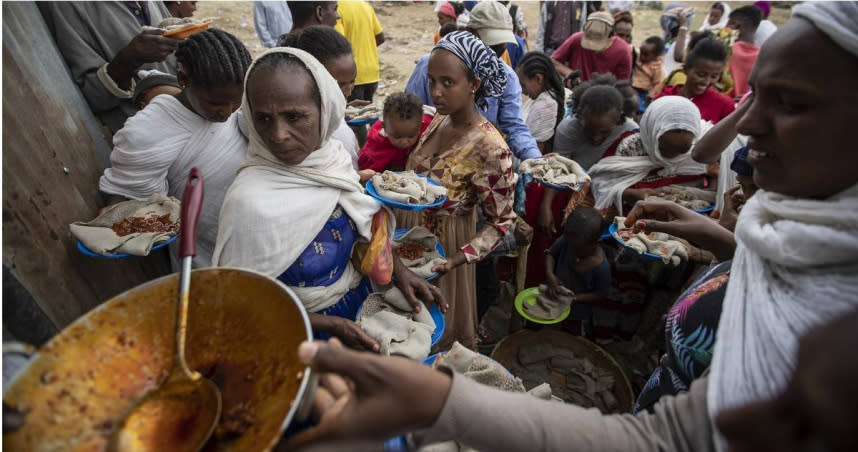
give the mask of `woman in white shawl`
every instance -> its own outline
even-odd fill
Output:
[[[274,48],[258,56],[247,72],[242,110],[248,118],[249,138],[248,155],[224,201],[213,264],[250,269],[280,279],[294,290],[308,311],[315,332],[339,337],[348,345],[378,350],[378,343],[365,334],[352,320],[371,289],[368,280],[356,270],[350,260],[355,243],[359,240],[369,240],[373,234],[372,223],[381,206],[375,199],[365,194],[342,143],[330,137],[344,116],[345,100],[336,82],[321,63],[304,51],[291,48]],[[416,290],[427,303],[441,299],[437,289],[406,269],[394,254],[393,263],[397,284],[415,308],[420,306],[414,295]]]
[[[706,170],[705,164],[696,163],[688,152],[704,127],[698,108],[689,100],[680,96],[665,96],[654,101],[648,108],[641,121],[640,132],[627,137],[620,142],[614,155],[606,157],[590,168],[589,173],[592,179],[592,189],[596,208],[605,211],[612,206],[622,215],[624,202],[631,204],[656,193],[654,189],[669,185],[697,183],[702,180]]]
[[[246,153],[247,141],[240,128],[243,118],[236,111],[241,105],[244,75],[251,62],[250,53],[235,36],[218,29],[210,29],[192,36],[180,43],[176,55],[179,64],[177,77],[182,90],[178,95],[158,95],[142,110],[128,119],[124,127],[113,137],[114,147],[110,157],[111,165],[99,180],[99,189],[110,196],[108,205],[131,199],[144,199],[156,193],[181,198],[191,168],[198,167],[202,172],[205,184],[205,196],[198,225],[197,240],[197,254],[193,260],[194,267],[210,267],[218,229],[218,217],[223,199]],[[176,248],[170,247],[175,269],[177,267]]]
[[[722,2],[714,2],[711,6],[699,29],[700,32],[705,31],[710,31],[720,29],[726,27],[731,10],[730,6]]]

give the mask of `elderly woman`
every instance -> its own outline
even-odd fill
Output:
[[[370,282],[354,268],[350,260],[355,243],[372,238],[374,217],[386,215],[378,202],[364,193],[348,154],[338,140],[330,138],[344,116],[345,100],[336,82],[321,63],[304,51],[290,48],[275,48],[260,55],[248,70],[242,107],[245,116],[250,118],[248,156],[226,196],[220,216],[220,226],[213,261],[214,265],[247,268],[280,279],[294,290],[309,312],[313,331],[337,336],[349,345],[377,349],[378,345],[353,322],[357,310],[370,292]],[[420,291],[426,303],[441,299],[435,288],[411,273],[393,256],[397,284],[416,307],[414,289]]]
[[[687,98],[676,96],[667,96],[654,101],[643,116],[639,133],[628,136],[619,143],[614,154],[604,158],[590,169],[595,207],[607,213],[613,206],[621,215],[624,202],[630,205],[655,193],[654,189],[669,185],[693,183],[702,179],[706,171],[705,165],[694,161],[689,152],[694,142],[701,134],[701,117],[698,108]]]
[[[471,348],[476,346],[477,311],[476,304],[475,270],[471,264],[485,257],[500,244],[504,236],[514,223],[513,200],[515,182],[510,151],[501,134],[476,108],[477,104],[485,103],[485,98],[500,96],[507,81],[501,60],[476,37],[469,32],[453,32],[439,41],[429,59],[428,72],[430,93],[438,113],[408,158],[406,169],[432,177],[448,189],[448,199],[440,208],[399,214],[398,221],[407,227],[421,225],[431,230],[439,237],[448,254],[448,263],[437,269],[448,273],[440,279],[441,290],[452,303],[447,314],[447,329],[441,343],[442,350],[456,340]],[[480,229],[476,231],[478,203],[486,219]]]
[[[855,450],[858,427],[853,413],[858,392],[855,360],[841,351],[854,349],[858,301],[858,155],[849,151],[858,117],[858,92],[852,89],[858,65],[858,2],[808,2],[794,8],[793,18],[766,42],[751,76],[756,91],[750,107],[738,125],[740,133],[749,135],[754,178],[760,189],[740,214],[735,237],[735,254],[709,377],[695,381],[687,394],[662,398],[652,414],[602,416],[599,412],[492,389],[459,375],[435,371],[406,360],[368,356],[320,343],[302,345],[299,355],[317,370],[335,372],[357,383],[353,389],[343,385],[334,392],[339,400],[324,411],[320,426],[296,439],[295,443],[312,439],[383,438],[385,434],[421,429],[423,444],[451,439],[480,450],[609,450],[750,451]],[[714,222],[700,215],[641,220],[645,230],[669,224],[701,236],[733,238]],[[816,82],[820,70],[829,75],[824,89]],[[825,96],[829,90],[842,95]],[[826,333],[829,341],[818,342]]]

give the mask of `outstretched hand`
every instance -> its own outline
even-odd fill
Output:
[[[655,198],[637,202],[625,221],[625,226],[633,228],[634,232],[663,232],[693,242],[710,251],[720,260],[730,259],[735,249],[735,241],[732,233],[711,219],[679,205],[673,202]]]
[[[724,192],[724,199],[723,210],[720,215],[719,224],[729,230],[734,232],[739,213],[739,208],[745,201],[745,196],[737,191],[741,189],[741,185],[737,185]]]
[[[450,376],[403,357],[384,357],[345,349],[337,340],[333,339],[327,342],[318,341],[301,343],[298,352],[300,360],[320,374],[320,384],[314,395],[313,404],[313,417],[317,425],[293,436],[284,444],[283,450],[293,450],[322,441],[365,440],[372,439],[383,440],[399,434],[431,426],[439,416],[449,394],[452,383]]]
[[[451,257],[448,257],[446,263],[433,267],[431,271],[443,274],[453,270],[460,265],[467,263],[467,260],[464,254],[461,250],[457,250],[455,254]]]
[[[357,349],[363,349],[378,352],[380,349],[380,344],[366,333],[362,328],[353,321],[345,318],[335,317],[331,317],[333,323],[332,328],[328,333],[338,338],[344,343],[350,347]]]
[[[449,307],[448,303],[440,289],[424,279],[410,271],[401,261],[396,255],[394,264],[395,286],[400,289],[415,312],[420,312],[424,305],[428,306],[432,303],[438,304],[440,311],[445,313]]]

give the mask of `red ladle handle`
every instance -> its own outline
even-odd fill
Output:
[[[179,252],[179,257],[182,258],[196,255],[196,239],[197,225],[204,197],[204,191],[202,175],[199,169],[195,167],[190,172],[181,203],[181,228]]]

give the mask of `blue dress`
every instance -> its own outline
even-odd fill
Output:
[[[322,287],[329,286],[339,280],[350,260],[352,249],[358,237],[356,226],[342,208],[337,206],[321,230],[293,264],[276,278],[289,286],[300,287]],[[363,278],[358,286],[350,290],[335,304],[319,312],[317,314],[341,317],[355,320],[358,309],[372,290],[368,278]]]

